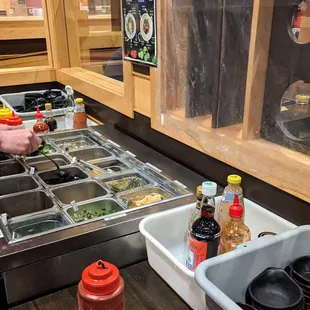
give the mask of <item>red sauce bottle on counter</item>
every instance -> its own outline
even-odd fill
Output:
[[[78,286],[78,296],[79,310],[125,310],[124,295],[124,282],[117,267],[107,262],[101,260],[89,266],[83,271],[81,280]]]
[[[36,122],[33,128],[34,133],[38,134],[42,134],[47,133],[49,132],[49,128],[47,124],[43,121],[43,116],[41,112],[39,107],[37,107],[36,120]]]

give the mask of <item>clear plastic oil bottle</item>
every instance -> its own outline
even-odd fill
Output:
[[[223,196],[220,205],[218,217],[218,222],[222,228],[230,219],[229,214],[229,209],[232,204],[233,204],[235,195],[236,194],[238,195],[239,203],[244,209],[243,191],[241,187],[242,178],[240,176],[236,175],[229,175],[227,179],[228,183],[228,184],[224,190]],[[244,221],[245,211],[245,210],[244,210],[242,218]]]

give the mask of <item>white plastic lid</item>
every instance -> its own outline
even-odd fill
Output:
[[[71,96],[72,95],[74,95],[74,92],[71,86],[67,85],[65,88],[65,89],[67,93],[67,94]]]
[[[203,195],[210,197],[215,196],[217,192],[217,184],[215,182],[207,181],[202,183],[202,191]]]

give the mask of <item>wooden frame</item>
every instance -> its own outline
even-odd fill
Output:
[[[162,65],[151,76],[152,84],[152,109],[151,114],[152,128],[206,154],[226,163],[260,179],[310,203],[310,197],[308,187],[310,180],[310,172],[309,157],[305,155],[266,141],[260,138],[261,117],[262,113],[268,56],[274,0],[254,0],[249,60],[246,90],[245,107],[243,124],[235,125],[218,129],[212,129],[207,119],[185,119],[183,114],[179,114],[177,109],[171,110],[162,104],[162,97],[167,95],[167,84],[166,67]],[[158,0],[158,26],[159,64],[164,64],[167,51],[166,40],[168,36],[167,27],[167,21],[169,1],[165,0]],[[155,86],[160,84],[159,91]]]
[[[0,35],[0,39],[4,40],[19,39],[29,39],[46,38],[48,50],[48,53],[38,53],[15,55],[18,61],[14,61],[14,57],[8,58],[5,62],[9,68],[0,69],[0,86],[7,86],[39,83],[56,81],[56,71],[53,65],[54,65],[51,48],[49,28],[49,23],[47,18],[46,5],[49,1],[47,0],[42,0],[43,7],[45,8],[44,15],[45,24],[42,23],[43,21],[42,17],[29,17],[25,19],[18,17],[6,17],[0,18],[0,26],[3,27]],[[47,61],[48,65],[39,66],[41,59],[43,64]],[[32,62],[37,65],[33,67]]]

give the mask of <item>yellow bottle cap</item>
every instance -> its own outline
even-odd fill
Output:
[[[76,100],[77,101],[75,102],[80,104],[84,102],[85,101],[81,98],[77,98]]]
[[[227,179],[228,183],[237,185],[240,184],[241,184],[242,180],[242,178],[238,175],[229,175]]]
[[[5,106],[5,104],[3,104],[3,108],[1,109],[0,110],[0,118],[3,119],[7,119],[12,116],[12,111]]]
[[[201,197],[202,195],[202,186],[198,186],[196,190],[196,195],[197,197]]]
[[[52,104],[50,103],[46,103],[45,106],[46,111],[47,110],[52,109]]]

